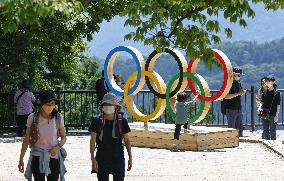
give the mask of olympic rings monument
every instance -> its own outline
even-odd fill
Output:
[[[118,96],[123,96],[127,110],[133,117],[142,122],[146,122],[150,120],[154,120],[161,116],[166,108],[174,118],[175,114],[170,104],[170,98],[177,95],[177,93],[182,92],[188,87],[194,95],[198,95],[198,99],[201,101],[199,110],[194,117],[188,118],[188,124],[193,125],[202,122],[209,110],[212,101],[222,100],[228,93],[231,87],[233,80],[233,73],[231,63],[227,56],[221,51],[216,49],[212,49],[215,57],[223,66],[224,79],[221,87],[218,92],[211,96],[209,86],[203,77],[196,72],[200,59],[191,59],[188,64],[183,54],[179,50],[171,48],[166,48],[165,52],[173,56],[179,67],[179,72],[173,76],[167,86],[159,74],[154,71],[154,67],[161,54],[154,50],[145,61],[141,53],[135,48],[128,46],[120,46],[111,50],[107,56],[104,66],[104,74],[105,80],[111,92]],[[230,147],[237,147],[239,144],[239,138],[238,131],[234,129],[228,128],[198,126],[192,126],[190,132],[180,136],[179,149],[196,151],[203,150]],[[172,145],[173,134],[174,126],[166,124],[156,123],[152,123],[149,130],[143,130],[143,124],[139,123],[130,123],[132,130],[130,134],[131,140],[133,146],[141,147],[158,148],[171,149]],[[127,79],[124,90],[117,85],[113,76],[113,69],[116,58],[121,52],[125,52],[131,55],[136,64],[137,70]],[[145,83],[153,94],[158,98],[154,111],[148,115],[143,114],[137,107],[134,102],[134,97],[143,87]],[[198,94],[195,85],[199,88],[201,94]]]

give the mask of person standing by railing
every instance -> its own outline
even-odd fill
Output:
[[[104,74],[104,69],[102,72],[102,77],[96,81],[95,88],[97,96],[97,105],[99,108],[99,105],[103,98],[106,93],[109,92],[109,89],[105,81]]]
[[[247,92],[246,88],[245,90],[243,89],[240,81],[241,77],[243,74],[241,69],[239,68],[233,68],[233,74],[234,78],[231,89],[230,90],[228,95],[224,98],[226,102],[226,114],[228,122],[228,127],[230,128],[234,128],[239,130],[239,137],[242,137],[243,135],[243,124],[242,120],[243,118],[242,111],[242,107],[241,96],[243,96]]]
[[[23,132],[25,132],[26,128],[27,120],[28,116],[33,112],[33,104],[36,100],[36,99],[32,92],[30,92],[31,84],[29,80],[23,80],[21,84],[20,90],[17,91],[14,96],[14,103],[15,103],[17,108],[16,117],[17,127],[18,125],[17,136],[19,137],[23,137]]]
[[[260,83],[261,82],[260,86],[261,84],[261,88],[259,88],[259,89],[256,96],[256,100],[258,109],[258,113],[259,113],[262,105],[261,99],[262,101],[262,94],[265,93],[266,93],[267,89],[268,89],[266,85],[266,77],[261,78],[261,79]]]
[[[261,92],[261,109],[260,114],[259,114],[262,119],[263,123],[263,131],[262,138],[268,140],[276,140],[276,126],[278,121],[278,117],[280,110],[280,105],[281,99],[280,92],[277,91],[277,85],[274,76],[270,75],[268,76],[267,76],[265,80],[265,84],[267,88],[267,90]]]

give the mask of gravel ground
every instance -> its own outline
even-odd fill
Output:
[[[280,157],[270,151],[260,144],[240,143],[240,146],[236,148],[230,148],[207,151],[199,152],[193,152],[189,151],[183,152],[172,152],[168,150],[141,148],[133,148],[133,169],[127,173],[125,180],[130,181],[170,181],[174,180],[193,181],[204,180],[245,181],[262,180],[276,181],[284,180],[284,160]],[[89,136],[68,136],[68,140],[65,147],[68,152],[68,157],[65,163],[68,170],[66,177],[66,181],[81,181],[96,180],[96,175],[90,175],[91,165],[89,157]],[[1,152],[0,153],[0,181],[16,181],[25,180],[22,174],[17,171],[17,165],[20,151],[21,143],[17,141],[13,143],[0,143]],[[26,162],[28,158],[28,151],[25,157]]]

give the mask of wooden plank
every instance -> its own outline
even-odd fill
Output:
[[[235,139],[225,139],[227,140],[222,139],[220,140],[209,140],[197,142],[198,147],[203,146],[201,147],[205,146],[218,145],[220,145],[233,144],[237,146],[238,146],[238,141]]]
[[[200,146],[198,147],[198,151],[207,150],[215,149],[228,148],[237,147],[238,145],[231,143],[233,144],[227,143],[226,144],[220,145],[213,145],[207,146],[209,145],[205,146]]]

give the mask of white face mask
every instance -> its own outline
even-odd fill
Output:
[[[105,114],[113,114],[115,111],[115,106],[104,106],[103,105],[102,110]]]

